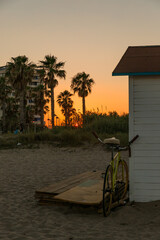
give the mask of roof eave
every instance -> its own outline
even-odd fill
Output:
[[[145,75],[143,76],[152,75],[160,75],[160,72],[145,72],[131,73],[114,73],[113,71],[112,76],[141,76]]]

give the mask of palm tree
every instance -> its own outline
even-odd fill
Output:
[[[13,87],[17,96],[19,96],[20,102],[20,126],[23,126],[24,130],[26,126],[25,107],[25,97],[27,84],[32,81],[33,75],[34,77],[35,68],[35,64],[29,62],[28,58],[24,55],[25,56],[12,57],[10,62],[7,63],[7,67],[6,76],[7,76],[9,81]]]
[[[71,87],[71,88],[74,92],[75,93],[77,92],[79,97],[82,97],[82,103],[83,115],[83,119],[84,121],[85,111],[85,97],[87,97],[90,92],[91,94],[91,90],[93,83],[94,85],[94,81],[91,77],[90,79],[90,75],[85,73],[86,72],[81,72],[83,73],[78,73],[77,75],[72,78]]]
[[[65,80],[66,74],[65,70],[61,69],[63,68],[65,63],[63,62],[57,62],[57,58],[55,56],[47,55],[46,56],[44,61],[40,61],[43,65],[44,70],[45,68],[46,73],[46,77],[45,81],[47,85],[50,90],[51,98],[51,113],[52,129],[54,126],[55,108],[54,103],[54,89],[58,84],[58,80],[55,78],[64,78]]]
[[[82,126],[83,123],[82,114],[78,112],[78,113],[75,111],[72,117],[72,122],[75,127],[79,127]]]
[[[6,84],[6,78],[4,77],[0,77],[0,101],[2,108],[2,124],[3,132],[7,131],[6,130],[6,105],[8,98],[8,96],[11,92],[11,87]]]
[[[38,115],[36,114],[40,115],[41,123],[42,128],[44,125],[44,115],[48,110],[48,106],[45,105],[49,102],[49,99],[45,98],[44,97],[44,93],[46,92],[45,87],[46,86],[39,84],[41,85],[39,85],[35,88],[34,89],[32,97],[34,100],[34,104],[35,114]]]
[[[71,96],[74,95],[69,92],[70,91],[65,90],[65,91],[60,93],[57,98],[57,101],[59,105],[62,109],[63,110],[61,110],[65,117],[65,123],[66,127],[68,125],[70,125],[70,118],[73,114],[75,111],[75,109],[73,107],[73,99],[72,101]]]
[[[7,97],[6,106],[6,130],[12,131],[18,128],[18,103],[16,98],[14,97],[10,97],[10,95],[8,99]]]
[[[44,124],[44,114],[47,112],[45,111],[49,108],[45,104],[49,102],[48,96],[49,98],[49,92],[47,90],[45,82],[45,78],[46,74],[44,68],[39,68],[41,69],[37,69],[37,72],[39,76],[40,80],[40,84],[35,88],[34,89],[34,97],[35,107],[38,114],[40,114],[41,120],[41,125],[43,128]]]

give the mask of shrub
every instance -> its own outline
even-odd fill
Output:
[[[128,145],[128,115],[124,115],[120,116],[115,112],[111,113],[108,115],[88,112],[86,115],[85,122],[83,128],[63,127],[55,127],[52,129],[45,129],[42,131],[39,130],[38,132],[34,133],[34,131],[26,133],[20,134],[14,135],[16,134],[6,134],[1,136],[0,148],[13,147],[17,147],[18,142],[22,143],[22,146],[40,143],[51,143],[51,142],[60,144],[61,146],[65,145],[72,146],[78,146],[86,142],[89,143],[96,143],[97,141],[92,134],[92,131],[94,131],[103,139],[110,137],[115,137],[121,140],[121,145]]]

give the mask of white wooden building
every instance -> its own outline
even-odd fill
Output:
[[[129,47],[114,70],[112,75],[114,76],[129,75],[129,140],[131,140],[138,133],[139,137],[131,146],[131,156],[129,160],[129,170],[130,192],[130,199],[139,202],[147,202],[156,200],[160,200],[160,46],[142,46],[137,47]]]

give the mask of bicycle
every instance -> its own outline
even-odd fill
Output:
[[[104,141],[103,141],[99,138],[95,132],[93,132],[93,134],[101,143],[106,145],[107,143],[111,149],[111,160],[105,171],[103,187],[103,203],[102,201],[103,207],[103,214],[105,217],[110,214],[112,203],[121,199],[124,199],[125,195],[126,195],[129,183],[128,168],[127,164],[125,160],[121,159],[121,155],[120,152],[129,149],[129,155],[131,155],[130,149],[130,145],[140,136],[138,135],[137,135],[130,141],[128,146],[124,147],[120,147],[120,140],[115,138],[115,137],[104,139]],[[114,150],[117,150],[117,152],[114,157]]]

